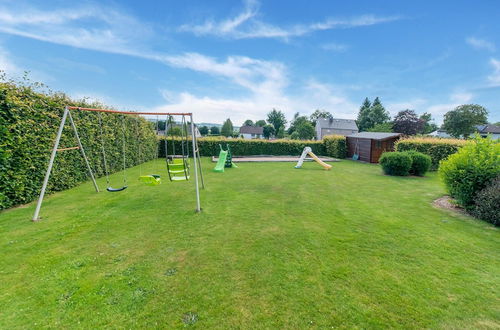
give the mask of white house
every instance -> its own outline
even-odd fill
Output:
[[[349,119],[340,119],[332,118],[328,119],[322,118],[318,118],[316,122],[316,136],[319,141],[325,136],[330,135],[343,135],[345,136],[357,133],[359,132],[359,130],[355,120]]]
[[[240,135],[244,137],[242,138],[249,139],[258,139],[263,138],[263,127],[253,126],[241,126],[239,130]]]

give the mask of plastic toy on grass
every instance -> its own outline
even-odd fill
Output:
[[[237,168],[237,167],[232,161],[232,155],[229,147],[226,143],[226,146],[227,150],[224,150],[220,144],[220,151],[218,160],[216,165],[214,169],[214,172],[224,173],[224,168]]]
[[[324,162],[315,155],[310,147],[305,147],[295,167],[297,169],[301,168],[304,161],[307,155],[308,155],[326,170],[330,170],[332,166]]]
[[[140,181],[145,184],[151,186],[155,186],[160,184],[161,183],[161,179],[160,175],[152,174],[150,175],[144,175],[139,177],[139,181]]]

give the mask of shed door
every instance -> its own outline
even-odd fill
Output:
[[[370,139],[366,139],[354,138],[349,137],[348,139],[347,137],[348,153],[348,157],[351,158],[354,154],[356,151],[359,155],[359,160],[362,161],[370,162],[371,145],[370,141],[372,141]],[[356,142],[358,145],[357,149],[356,147]]]

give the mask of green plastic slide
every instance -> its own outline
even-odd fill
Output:
[[[221,149],[217,163],[214,169],[213,168],[214,172],[224,172],[224,169],[228,153],[228,151],[225,151]]]

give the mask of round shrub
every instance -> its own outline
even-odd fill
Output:
[[[381,155],[379,162],[385,174],[391,175],[404,176],[408,176],[412,165],[412,160],[411,156],[407,153],[393,152],[386,152]]]
[[[500,175],[500,142],[492,140],[491,138],[482,138],[478,136],[468,143],[457,152],[445,160],[441,161],[439,171],[441,177],[450,195],[455,198],[461,206],[470,211],[474,204],[474,199],[477,193],[488,185],[494,179]]]
[[[474,206],[471,210],[471,214],[477,218],[484,220],[498,226],[500,225],[500,177],[497,177],[487,186],[477,194],[474,202]]]
[[[410,174],[418,176],[424,176],[425,174],[429,169],[432,163],[431,157],[427,155],[420,152],[414,151],[407,151],[409,152],[405,152],[412,158],[412,164],[410,170]]]

